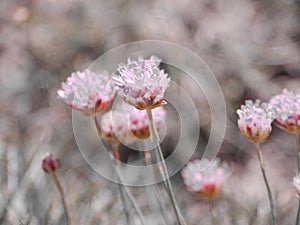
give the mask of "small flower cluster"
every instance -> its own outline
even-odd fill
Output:
[[[218,158],[210,162],[206,159],[200,160],[194,160],[188,163],[186,167],[181,172],[185,184],[190,191],[197,194],[199,196],[204,199],[212,199],[218,197],[221,191],[221,187],[224,180],[228,177],[231,172],[227,163],[223,163],[221,164]]]
[[[269,135],[272,129],[271,124],[273,120],[275,115],[272,109],[270,109],[266,103],[262,103],[262,105],[258,99],[254,104],[252,100],[247,100],[245,104],[240,107],[242,108],[236,111],[239,116],[238,125],[244,137],[248,140],[255,143],[264,142]]]
[[[129,59],[127,65],[120,64],[118,70],[119,75],[114,76],[113,78],[117,86],[120,88],[119,93],[123,100],[129,104],[134,106],[138,109],[151,109],[165,104],[163,98],[170,81],[167,74],[162,70],[159,69],[159,65],[161,60],[154,56],[151,56],[150,60],[146,60],[140,57],[137,61],[133,61]]]
[[[109,106],[113,100],[115,95],[115,87],[109,75],[105,72],[100,73],[93,72],[88,69],[84,70],[86,71],[72,73],[65,83],[62,83],[62,89],[58,90],[57,94],[59,98],[63,100],[72,108],[81,111],[87,115],[90,115],[97,112],[102,112],[106,110]]]
[[[300,90],[296,91],[289,91],[285,88],[282,93],[271,98],[269,103],[271,108],[274,110],[276,115],[275,122],[279,127],[291,133],[299,133],[300,131]]]
[[[138,139],[144,139],[150,137],[149,120],[147,114],[144,110],[138,110],[131,106],[127,105],[123,105],[119,111],[115,110],[111,110],[106,113],[102,116],[101,123],[102,135],[108,143],[117,145],[122,142],[129,144],[134,142]],[[153,109],[153,117],[156,128],[160,130],[166,114],[165,110],[161,107]]]

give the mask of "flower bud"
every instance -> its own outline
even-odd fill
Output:
[[[55,172],[56,169],[59,168],[60,164],[59,159],[54,157],[51,153],[46,153],[46,154],[42,161],[42,166],[43,170],[47,173],[50,173]]]

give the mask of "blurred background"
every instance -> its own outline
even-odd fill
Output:
[[[267,195],[256,158],[254,146],[243,139],[236,125],[237,116],[235,112],[246,99],[260,99],[266,102],[272,95],[281,93],[283,88],[295,89],[300,87],[300,19],[300,3],[295,0],[202,0],[198,1],[186,0],[147,1],[121,0],[106,1],[102,0],[0,0],[0,7],[0,208],[0,224],[64,224],[63,210],[58,193],[50,176],[41,171],[41,159],[48,150],[61,159],[61,167],[58,173],[64,189],[72,218],[72,224],[126,224],[115,185],[97,175],[83,159],[76,144],[72,130],[72,112],[63,102],[57,99],[56,92],[62,83],[73,71],[85,69],[98,57],[110,49],[129,42],[143,40],[161,40],[173,42],[190,49],[205,61],[220,83],[226,100],[227,114],[227,128],[225,138],[218,156],[229,163],[234,171],[225,184],[222,195],[216,202],[218,224],[267,224],[270,216]],[[293,137],[274,126],[271,136],[262,148],[268,174],[276,201],[280,224],[292,225],[296,214],[297,202],[292,184],[296,169]],[[179,204],[189,224],[210,224],[208,203],[199,199],[187,191],[178,173],[172,180]],[[199,148],[208,142],[210,123],[210,111],[204,96],[195,93],[193,97],[199,108],[199,116],[201,123],[201,133],[199,139]],[[142,206],[146,207],[143,188],[133,188],[133,192]],[[202,156],[200,152],[195,151],[195,158]],[[169,150],[167,145],[164,150],[167,157]]]

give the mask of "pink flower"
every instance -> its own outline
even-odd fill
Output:
[[[59,159],[54,157],[51,153],[46,153],[46,154],[42,161],[42,166],[43,170],[47,173],[50,173],[55,172],[55,171],[60,165]]]
[[[300,90],[297,91],[299,92],[293,91],[289,91],[285,88],[282,93],[271,98],[269,103],[269,107],[271,107],[275,112],[276,117],[275,118],[275,123],[281,128],[291,133],[299,133],[300,131]]]
[[[151,133],[150,132],[149,121],[147,113],[145,110],[139,110],[135,108],[132,108],[129,113],[129,128],[133,135],[140,139],[145,139],[149,137]],[[163,124],[164,120],[165,120],[166,112],[162,107],[158,107],[153,109],[152,112],[154,123],[155,125],[157,130],[159,131]]]
[[[147,60],[140,58],[136,61],[128,59],[128,63],[125,65],[120,63],[118,70],[119,75],[113,77],[116,85],[120,87],[119,92],[124,101],[140,110],[145,109],[151,109],[166,104],[163,99],[170,80],[167,75],[164,71],[159,69],[159,65],[161,60],[154,56],[151,56],[151,58]]]
[[[241,106],[241,109],[237,109],[237,113],[239,117],[238,121],[238,125],[244,137],[249,141],[257,143],[264,142],[269,135],[272,129],[271,124],[273,120],[274,116],[274,112],[270,109],[266,103],[259,104],[261,103],[258,99],[254,104],[252,100],[247,100],[244,105]]]
[[[107,140],[108,143],[113,144],[119,144],[124,141],[127,144],[133,143],[139,139],[144,139],[150,136],[149,120],[145,110],[139,110],[129,105],[124,103],[118,109],[113,111],[111,110],[102,116],[101,121],[102,137]],[[161,107],[153,109],[153,119],[156,127],[158,131],[159,131],[163,124],[164,119],[166,114],[165,110]]]
[[[113,100],[115,95],[115,88],[111,80],[109,75],[105,72],[99,73],[93,72],[88,69],[84,70],[86,71],[72,73],[70,77],[68,77],[66,82],[62,83],[62,89],[58,90],[57,94],[59,98],[63,100],[72,108],[81,111],[87,115],[90,115],[96,112],[102,112],[106,110],[109,106]]]
[[[188,190],[196,194],[202,198],[207,199],[212,199],[218,197],[221,191],[221,187],[224,180],[228,177],[231,172],[227,163],[223,163],[221,164],[218,158],[211,162],[206,159],[200,160],[194,160],[188,163],[184,169],[182,170],[181,174],[184,180],[185,185],[186,185]]]
[[[127,143],[132,143],[134,138],[131,134],[128,129],[128,113],[120,111],[114,111],[110,110],[104,114],[103,115],[101,119],[101,132],[102,136],[109,144],[113,145],[117,145],[121,143],[121,141],[125,141]]]

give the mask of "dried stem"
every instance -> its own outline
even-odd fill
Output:
[[[56,173],[55,172],[55,171],[51,173],[55,182],[56,185],[58,189],[62,200],[63,206],[65,212],[66,220],[66,224],[69,225],[70,225],[69,216],[69,215],[66,202],[62,187]]]
[[[300,152],[299,137],[299,133],[295,133],[295,146],[297,157],[297,171],[299,175],[300,172]],[[298,203],[298,208],[297,213],[295,225],[299,225],[300,209],[300,199]]]
[[[255,143],[257,154],[261,169],[264,181],[267,189],[269,201],[270,201],[271,213],[272,217],[272,221],[273,225],[277,225],[276,218],[276,216],[274,202],[271,190],[268,182],[267,179],[265,171],[264,164],[262,157],[260,146],[260,144],[259,143]]]
[[[151,109],[146,109],[149,120],[151,135],[151,137],[156,146],[156,151],[158,159],[161,161],[161,169],[160,167],[161,174],[165,184],[167,192],[171,201],[174,211],[176,215],[177,221],[179,225],[185,225],[187,224],[184,219],[180,211],[174,196],[171,183],[169,178],[167,169],[162,152],[160,147],[158,134],[153,121],[152,113]]]

